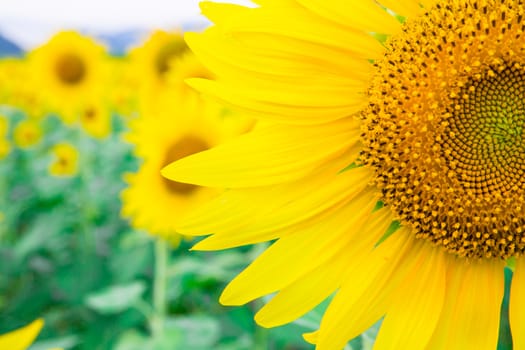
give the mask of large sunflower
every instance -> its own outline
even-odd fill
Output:
[[[60,113],[67,123],[73,121],[76,117],[79,109],[83,108],[87,102],[100,97],[107,77],[105,48],[89,38],[72,31],[64,31],[56,34],[45,44],[29,54],[36,87],[51,110]]]
[[[171,77],[170,98],[163,98],[157,101],[162,112],[154,115],[142,115],[131,122],[131,131],[126,138],[135,145],[135,153],[143,162],[137,172],[125,175],[129,186],[122,193],[123,206],[122,214],[130,219],[134,227],[148,230],[150,233],[174,240],[178,239],[175,228],[183,215],[197,205],[208,200],[218,192],[214,189],[201,187],[168,180],[160,175],[160,170],[168,164],[191,154],[206,150],[231,137],[247,130],[252,121],[245,118],[229,115],[225,108],[211,101],[204,100],[194,91],[187,87],[182,88],[182,79],[190,73],[194,73],[197,65],[202,75],[211,76],[196,60],[195,55],[188,54],[180,61],[182,71]]]
[[[525,179],[524,129],[525,55],[525,5],[518,0],[395,0],[258,0],[256,9],[224,4],[202,3],[203,12],[216,24],[201,34],[187,35],[188,44],[217,76],[217,80],[192,80],[191,85],[268,122],[267,126],[217,148],[183,159],[163,170],[169,179],[205,186],[230,188],[220,197],[186,219],[177,230],[192,235],[214,234],[196,245],[197,249],[214,250],[276,239],[272,246],[228,285],[221,298],[223,304],[238,305],[271,293],[277,293],[256,315],[256,322],[269,328],[295,320],[335,292],[318,331],[305,336],[320,349],[341,349],[345,343],[384,316],[374,349],[496,349],[506,261],[516,259],[510,299],[510,321],[515,349],[525,349]]]

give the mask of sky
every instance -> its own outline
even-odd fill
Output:
[[[93,32],[111,33],[131,29],[151,29],[156,28],[173,29],[205,22],[205,18],[200,15],[199,0],[0,0],[0,31],[18,44],[27,49],[46,41],[52,34],[61,29],[76,29]],[[249,4],[249,0],[226,0],[230,3]]]

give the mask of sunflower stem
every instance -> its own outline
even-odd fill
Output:
[[[268,329],[261,326],[256,325],[255,329],[254,340],[254,350],[267,350],[270,348],[269,339],[269,331]],[[256,309],[259,309],[264,306],[264,302],[260,301],[262,300],[258,300],[254,302]]]
[[[256,326],[255,337],[255,350],[265,350],[269,349],[269,344],[268,329],[265,328],[260,326]]]
[[[153,336],[156,339],[160,339],[163,337],[165,320],[167,312],[167,300],[166,295],[168,274],[167,273],[167,268],[169,261],[169,249],[167,244],[162,238],[157,238],[154,245],[155,247],[155,268],[153,286],[153,305],[155,312],[151,323]]]

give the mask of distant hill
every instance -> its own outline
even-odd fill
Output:
[[[22,56],[23,54],[23,50],[18,46],[0,34],[0,57],[11,56]]]

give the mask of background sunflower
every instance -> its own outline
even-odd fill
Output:
[[[129,186],[122,194],[123,204],[123,215],[130,218],[135,227],[147,230],[153,234],[158,234],[167,239],[178,238],[175,228],[182,217],[200,204],[217,194],[216,190],[171,181],[161,176],[160,171],[163,167],[186,156],[206,150],[249,129],[253,123],[250,119],[235,115],[212,101],[207,101],[184,84],[184,79],[196,73],[205,76],[210,75],[190,52],[174,60],[175,65],[165,78],[170,84],[165,86],[166,94],[156,98],[156,109],[161,111],[156,114],[142,114],[131,122],[132,128],[127,137],[135,146],[135,152],[143,161],[137,172],[125,175]]]
[[[46,43],[29,54],[32,70],[32,74],[35,78],[35,85],[38,92],[42,94],[43,103],[47,105],[51,111],[56,112],[67,122],[73,122],[79,110],[86,108],[86,104],[94,99],[102,99],[108,73],[105,64],[107,59],[104,47],[97,43],[93,39],[72,31],[65,31],[56,34]]]

